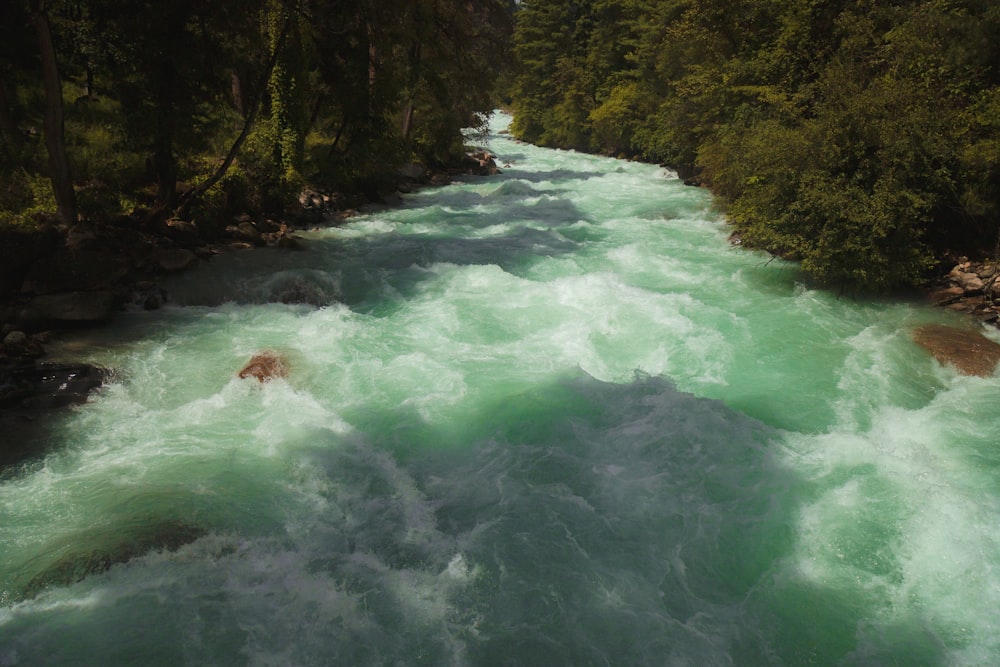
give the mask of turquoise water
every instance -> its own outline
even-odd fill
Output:
[[[500,116],[489,141],[505,172],[407,195],[399,208],[370,212],[341,227],[309,231],[304,252],[258,251],[225,255],[167,285],[173,300],[163,311],[124,313],[115,328],[68,343],[56,353],[113,367],[116,380],[53,425],[46,455],[0,475],[0,665],[988,665],[1000,663],[1000,379],[968,378],[936,363],[909,340],[911,328],[947,317],[922,305],[849,299],[812,288],[792,265],[729,245],[726,226],[704,191],[686,187],[660,167],[520,145],[499,132],[509,119]],[[235,377],[252,353],[273,349],[287,358],[289,376],[264,384]],[[141,553],[125,563],[106,555]]]

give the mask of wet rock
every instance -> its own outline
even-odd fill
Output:
[[[285,360],[280,354],[272,350],[265,350],[253,355],[249,361],[238,374],[239,378],[243,379],[251,377],[256,378],[259,382],[264,383],[276,378],[286,378],[288,373]]]
[[[15,598],[31,599],[47,588],[55,586],[66,586],[83,580],[88,576],[106,571],[116,564],[124,563],[153,551],[173,551],[206,535],[205,529],[179,520],[133,522],[131,531],[111,528],[89,530],[47,546],[44,553],[57,555],[43,563],[40,568],[36,565],[32,569],[36,574],[20,586]]]
[[[951,286],[941,289],[935,290],[928,295],[929,300],[935,305],[940,306],[946,306],[953,303],[966,294],[963,288],[956,286]]]
[[[300,251],[305,250],[305,248],[300,237],[289,235],[280,235],[275,244],[278,248],[295,251]]]
[[[15,362],[0,365],[0,406],[17,406],[35,410],[41,410],[84,402],[89,392],[103,384],[108,376],[108,370],[87,364],[64,364]]]
[[[968,330],[937,324],[932,324],[917,328],[913,333],[914,341],[933,355],[940,363],[954,366],[961,374],[985,377],[993,374],[1000,359],[1000,344],[988,338],[978,331]]]
[[[19,314],[19,319],[25,326],[34,329],[49,325],[64,326],[98,323],[108,320],[114,311],[115,295],[109,289],[84,292],[70,292],[37,296],[30,300]]]

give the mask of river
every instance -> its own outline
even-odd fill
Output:
[[[167,284],[172,301],[160,311],[122,313],[114,326],[66,343],[60,354],[114,368],[115,380],[49,426],[47,454],[0,475],[0,665],[824,665],[981,665],[1000,664],[1000,379],[961,376],[913,345],[910,330],[950,315],[917,303],[852,299],[811,287],[794,265],[733,246],[709,195],[655,166],[522,145],[500,131],[510,119],[497,115],[488,142],[504,172],[406,195],[401,205],[305,233],[305,252],[263,250],[223,255]],[[236,375],[252,353],[273,349],[287,358],[289,377],[262,384]]]

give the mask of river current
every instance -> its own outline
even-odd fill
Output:
[[[0,474],[0,666],[29,665],[679,665],[993,665],[1000,660],[1000,378],[962,377],[913,345],[910,330],[950,316],[917,303],[852,299],[811,287],[791,264],[733,246],[709,195],[655,166],[518,144],[500,131],[510,119],[498,114],[487,142],[504,171],[406,195],[400,205],[305,233],[305,252],[267,250],[223,255],[167,284],[172,301],[160,311],[123,313],[112,329],[93,332],[55,352],[115,369],[114,381],[48,426],[45,454]],[[236,376],[252,353],[274,349],[288,360],[289,376],[263,384]]]

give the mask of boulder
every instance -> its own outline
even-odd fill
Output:
[[[155,251],[153,257],[154,266],[159,270],[168,273],[173,273],[180,272],[192,267],[199,261],[197,255],[189,250],[178,248],[162,248]]]
[[[237,225],[234,235],[238,238],[255,245],[263,245],[263,239],[261,233],[252,222],[242,222]]]
[[[963,288],[956,286],[951,286],[945,288],[939,289],[932,292],[928,295],[929,300],[935,305],[940,306],[945,306],[953,303],[963,297],[965,293]]]
[[[193,247],[203,245],[204,241],[202,240],[197,226],[194,222],[178,219],[168,219],[165,224],[166,225],[165,232],[166,236],[176,243],[182,246]]]
[[[993,374],[1000,359],[1000,344],[988,338],[978,331],[957,328],[939,324],[931,324],[917,328],[913,333],[914,341],[933,355],[940,363],[954,366],[961,374],[985,377]]]
[[[69,292],[37,296],[29,301],[19,314],[19,319],[25,324],[36,328],[44,324],[67,325],[97,323],[108,320],[112,315],[115,304],[115,295],[109,289],[83,292]]]
[[[108,288],[128,273],[131,262],[120,254],[111,250],[75,250],[63,249],[41,262],[34,265],[26,277],[22,286],[22,293],[39,294],[49,294],[77,290],[98,290]]]
[[[18,363],[0,368],[0,405],[11,406],[18,406],[35,410],[47,409],[85,402],[89,392],[103,384],[108,374],[105,369],[87,364]]]
[[[114,528],[94,527],[57,542],[46,545],[44,554],[35,560],[19,580],[14,579],[13,599],[30,599],[51,586],[65,586],[81,581],[88,576],[108,570],[115,564],[124,563],[153,551],[174,551],[206,535],[206,529],[182,520],[151,518],[137,523]]]
[[[6,335],[3,340],[3,345],[10,347],[20,347],[26,345],[28,341],[28,337],[24,332],[17,330],[13,330]]]
[[[957,278],[957,284],[963,289],[966,294],[982,294],[984,287],[984,282],[976,273],[968,272],[961,272]]]
[[[416,163],[411,163],[406,165],[405,165],[398,170],[398,174],[402,177],[410,180],[419,181],[424,179],[427,171],[425,167]]]
[[[261,384],[276,378],[287,378],[287,366],[283,357],[278,353],[272,350],[264,350],[253,355],[250,360],[239,372],[238,376],[242,379],[250,377],[256,378]]]

